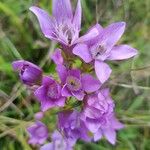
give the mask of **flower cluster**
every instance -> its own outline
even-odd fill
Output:
[[[41,111],[35,115],[36,123],[29,127],[27,130],[30,136],[29,143],[41,145],[41,150],[71,150],[78,139],[80,139],[88,142],[97,141],[104,137],[112,144],[115,144],[116,140],[116,131],[123,128],[123,124],[120,123],[115,116],[115,105],[110,95],[109,89],[104,84],[109,78],[112,71],[106,61],[121,60],[131,58],[137,54],[137,50],[127,45],[116,45],[125,30],[125,22],[119,22],[113,23],[106,27],[102,27],[99,23],[90,28],[85,35],[79,36],[81,28],[81,22],[82,12],[80,0],[78,0],[76,9],[73,13],[70,0],[53,0],[52,17],[45,11],[33,5],[30,9],[36,16],[39,22],[42,31],[45,36],[51,40],[56,41],[60,44],[60,49],[56,49],[51,57],[51,58],[56,65],[56,71],[58,75],[58,79],[54,78],[53,74],[48,76],[44,75],[42,69],[28,61],[22,60],[15,61],[12,63],[14,70],[19,72],[19,75],[22,82],[29,87],[33,87],[34,95],[41,105]],[[43,145],[49,139],[49,132],[47,127],[41,121],[46,111],[50,111],[53,107],[61,108],[57,115],[57,128],[52,135],[50,143]],[[74,63],[76,59],[82,60],[80,67],[76,67]],[[70,107],[70,101],[73,101],[77,106],[71,103]]]

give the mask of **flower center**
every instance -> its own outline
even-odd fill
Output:
[[[80,80],[76,77],[72,76],[68,76],[66,81],[67,85],[68,88],[72,91],[76,91],[80,90],[81,86],[81,84]]]
[[[56,140],[54,144],[55,144],[55,149],[58,150],[66,150],[66,145],[64,140],[63,139],[61,140]]]
[[[64,41],[66,42],[64,43],[70,44],[68,45],[72,44],[72,42],[74,38],[76,32],[74,27],[70,24],[64,23],[65,24],[60,24],[56,30],[56,32],[59,38],[63,40]]]
[[[47,95],[49,98],[55,99],[59,98],[60,95],[59,94],[58,88],[56,84],[52,84],[54,85],[50,85],[48,88]]]
[[[25,64],[24,64],[21,69],[21,71],[20,72],[22,76],[23,74],[24,73],[26,69],[29,65]]]
[[[107,50],[105,46],[106,45],[99,45],[96,49],[92,50],[91,53],[94,59],[99,58],[99,56],[103,55],[106,51]]]

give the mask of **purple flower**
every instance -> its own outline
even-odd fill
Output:
[[[58,127],[60,130],[64,135],[67,139],[74,140],[81,139],[85,141],[90,141],[90,137],[88,135],[88,131],[84,123],[80,118],[80,113],[78,111],[74,110],[75,111],[68,111],[60,112],[58,115]]]
[[[78,0],[77,7],[75,13],[73,13],[71,5],[70,0],[53,0],[53,8],[52,15],[54,16],[49,16],[49,14],[45,11],[35,6],[30,7],[30,9],[37,17],[40,24],[41,29],[45,37],[49,38],[49,39],[57,41],[66,46],[70,46],[73,45],[78,38],[81,26],[81,17],[82,15],[81,4],[80,0]]]
[[[29,143],[30,144],[34,144],[32,145],[39,144],[43,144],[46,140],[48,137],[48,129],[47,128],[42,122],[38,121],[36,123],[31,126],[27,128],[27,130],[30,136]]]
[[[42,85],[34,92],[36,93],[34,93],[37,98],[41,103],[41,110],[44,111],[48,110],[50,108],[58,106],[61,107],[65,105],[65,102],[66,98],[61,95],[61,86],[51,77],[46,76],[44,77],[43,78]]]
[[[56,68],[62,83],[64,85],[62,89],[62,95],[66,97],[70,96],[74,96],[75,97],[79,100],[83,100],[84,96],[85,96],[85,92],[89,93],[97,91],[100,87],[101,85],[99,81],[94,78],[90,75],[89,74],[85,74],[81,75],[81,73],[79,69],[75,69],[69,70],[62,65],[58,65],[57,68]]]
[[[130,58],[136,55],[137,54],[137,50],[127,45],[123,45],[115,46],[115,45],[118,41],[122,35],[125,29],[125,23],[123,22],[116,22],[118,23],[114,23],[103,29],[101,28],[97,29],[97,33],[99,33],[99,36],[94,37],[91,43],[94,45],[90,45],[85,42],[81,40],[82,43],[78,44],[73,50],[73,53],[78,56],[82,58],[86,63],[89,63],[94,61],[95,69],[96,74],[101,83],[104,83],[109,77],[111,73],[111,69],[110,68],[104,61],[111,60],[121,60]],[[96,31],[96,27],[95,27],[92,29]]]
[[[42,146],[40,150],[73,150],[73,147],[75,143],[75,141],[73,141],[66,139],[65,139],[56,129],[52,135],[52,142],[43,146]]]
[[[91,95],[87,97],[86,102],[83,109],[81,117],[81,119],[85,122],[86,126],[89,130],[91,132],[94,134],[94,140],[96,141],[100,139],[104,135],[110,143],[115,144],[116,138],[116,130],[123,128],[123,125],[117,121],[117,120],[114,116],[114,104],[110,96],[109,95],[109,91],[108,89],[104,89],[99,92]]]
[[[12,64],[13,68],[15,71],[19,71],[19,74],[20,78],[24,84],[31,86],[37,84],[39,84],[41,82],[42,76],[42,72],[41,68],[40,68],[37,66],[27,61],[23,60],[17,60],[19,61],[14,61]]]

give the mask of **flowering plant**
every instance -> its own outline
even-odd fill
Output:
[[[73,13],[70,0],[53,0],[53,7],[52,16],[49,16],[47,12],[33,5],[30,9],[37,17],[43,34],[48,38],[59,43],[61,48],[55,50],[51,58],[56,65],[56,72],[59,78],[55,79],[53,75],[44,75],[42,69],[28,61],[22,60],[17,60],[12,63],[14,70],[19,72],[21,82],[31,89],[36,99],[41,105],[41,111],[35,115],[36,122],[27,129],[30,136],[29,143],[40,145],[40,150],[71,150],[79,138],[80,139],[88,142],[100,140],[104,136],[111,144],[115,144],[116,140],[116,131],[124,128],[123,124],[118,121],[115,115],[115,105],[110,95],[110,92],[104,83],[108,81],[112,71],[108,64],[105,62],[116,60],[122,60],[130,58],[137,55],[137,50],[127,45],[116,45],[125,30],[125,22],[116,22],[104,28],[99,24],[97,24],[90,28],[85,35],[79,36],[81,28],[81,22],[82,12],[80,0],[78,0],[76,9]],[[51,137],[51,141],[49,141],[49,131],[45,124],[41,122],[46,111],[50,111],[53,108],[61,108],[57,114],[57,130],[55,130]],[[76,59],[80,59],[82,63],[79,68],[74,65]],[[43,145],[46,141],[46,139],[50,143]]]

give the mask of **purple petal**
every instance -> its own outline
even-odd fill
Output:
[[[48,76],[44,76],[43,79],[42,84],[48,86],[51,84],[53,84],[55,81],[52,77]]]
[[[81,5],[81,1],[79,0],[78,1],[75,13],[73,21],[74,25],[78,28],[79,31],[81,27],[82,10]]]
[[[62,107],[66,104],[65,103],[66,98],[62,97],[63,98],[58,99],[55,103],[57,106]]]
[[[55,39],[53,36],[54,27],[55,27],[53,19],[49,16],[47,12],[35,6],[31,6],[33,7],[30,7],[30,11],[32,11],[36,16],[40,24],[41,29],[43,33],[46,37],[51,39]]]
[[[100,24],[96,24],[96,25],[89,29],[87,33],[79,38],[77,41],[78,43],[81,42],[79,43],[87,42],[85,43],[89,45],[93,45],[93,42],[94,44],[97,40],[97,38],[99,34],[103,29]]]
[[[53,15],[57,21],[57,22],[62,23],[64,21],[66,21],[70,19],[71,20],[73,16],[72,11],[70,0],[53,0],[53,8],[52,6],[53,10]]]
[[[110,128],[111,129],[108,128],[104,130],[103,129],[103,133],[106,138],[110,143],[114,145],[116,141],[116,131]]]
[[[46,144],[39,149],[41,150],[54,150],[54,147],[52,143],[48,143],[50,144]]]
[[[114,46],[110,52],[110,56],[106,59],[111,60],[121,60],[130,58],[136,55],[137,55],[138,51],[137,53],[137,50],[127,45],[121,45],[117,46]]]
[[[63,58],[61,54],[61,50],[60,49],[56,49],[52,56],[51,57],[51,58],[54,62],[56,65],[60,65],[63,64]]]
[[[94,134],[94,140],[95,142],[101,139],[102,137],[102,132],[103,131],[99,130]]]
[[[81,78],[81,71],[78,69],[71,69],[73,70],[69,70],[68,73],[69,76],[73,76],[79,79]]]
[[[106,63],[98,61],[95,61],[95,71],[97,76],[101,83],[103,83],[107,81],[110,76],[112,70],[111,69],[109,66],[109,65],[106,64]]]
[[[100,33],[99,40],[99,44],[103,46],[108,50],[106,51],[110,51],[112,48],[117,42],[120,38],[124,32],[125,28],[125,24],[126,26],[125,22],[116,22],[118,23],[114,23],[105,28],[101,34]]]
[[[81,81],[82,81],[83,90],[85,90],[87,92],[92,92],[97,91],[100,87],[101,85],[99,81],[90,75],[88,74],[84,74],[82,77]]]
[[[66,70],[65,66],[61,65],[57,65],[56,69],[60,79],[63,84],[65,84],[67,75],[67,68]]]
[[[25,62],[24,60],[19,60],[17,61],[13,61],[12,66],[15,71],[20,70]]]
[[[124,126],[121,122],[120,123],[118,119],[117,121],[117,119],[114,114],[111,119],[111,120],[112,129],[113,127],[116,131],[117,130],[124,128]]]
[[[70,97],[71,95],[71,94],[66,85],[64,85],[61,92],[62,96],[66,97]]]
[[[85,44],[78,44],[73,50],[73,54],[74,54],[80,57],[87,63],[91,62],[92,60],[92,58],[87,45]]]
[[[85,95],[83,91],[73,91],[72,94],[74,96],[79,100],[82,101]]]
[[[100,126],[100,122],[96,120],[88,118],[86,120],[86,125],[89,130],[93,133],[96,133],[98,130]]]
[[[28,84],[33,83],[35,83],[39,80],[40,81],[42,77],[42,72],[39,68],[38,69],[36,65],[36,68],[32,66],[28,66],[27,69],[26,68],[24,72],[21,76],[21,80],[22,78],[23,82],[27,83],[28,81]]]
[[[42,86],[38,88],[34,93],[34,94],[37,99],[37,100],[41,102],[41,101],[45,101],[46,99],[46,90],[45,86]]]
[[[53,100],[47,99],[49,100],[41,101],[41,110],[44,112],[51,108],[55,106],[55,102],[54,104]]]

